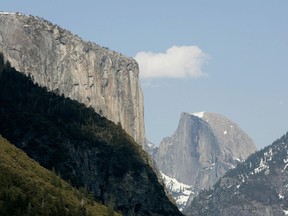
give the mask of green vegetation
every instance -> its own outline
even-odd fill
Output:
[[[77,148],[87,149],[96,148],[101,152],[99,162],[106,162],[105,166],[109,163],[109,167],[103,167],[103,169],[109,168],[110,174],[121,177],[131,169],[140,172],[148,159],[146,155],[135,141],[122,129],[120,124],[117,125],[96,113],[93,108],[87,108],[82,104],[49,91],[45,88],[40,87],[32,81],[32,77],[27,77],[11,67],[9,62],[4,64],[3,55],[0,58],[0,118],[1,122],[0,129],[1,134],[12,143],[23,149],[26,153],[48,169],[55,167],[56,171],[61,173],[62,177],[68,179],[73,183],[73,176],[68,174],[69,167],[65,170],[63,163],[66,163],[71,155],[69,152],[71,146]]]
[[[107,214],[111,215],[111,208],[128,215],[135,212],[140,213],[146,211],[171,211],[175,215],[179,214],[177,208],[171,204],[165,195],[163,188],[159,183],[157,177],[149,165],[149,158],[139,145],[122,129],[120,124],[117,125],[96,113],[92,108],[88,108],[80,103],[50,91],[33,83],[33,77],[22,74],[10,66],[9,62],[5,63],[2,55],[0,62],[0,134],[11,143],[24,151],[28,156],[36,161],[42,166],[50,170],[54,169],[57,174],[77,188],[85,188],[93,193],[95,200],[108,206],[109,200],[113,199],[113,206],[109,206]],[[165,203],[165,210],[162,208]]]
[[[111,209],[97,203],[90,197],[72,187],[71,185],[63,180],[53,172],[47,170],[31,159],[21,150],[12,145],[0,135],[0,171],[0,215],[10,216],[42,215],[40,216],[52,215],[71,216],[75,215],[84,216],[86,215],[105,216],[109,213],[111,215],[120,215],[113,212],[111,214]]]

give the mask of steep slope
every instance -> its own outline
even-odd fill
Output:
[[[169,177],[162,173],[161,173],[164,183],[167,189],[171,194],[174,198],[177,205],[180,211],[182,211],[186,206],[186,204],[190,196],[193,192],[193,188],[190,186],[177,181],[178,180]]]
[[[199,196],[194,199],[191,206],[188,207],[185,212],[188,216],[191,215],[195,216],[200,215],[230,216],[231,215],[244,216],[248,215],[259,216],[275,216],[288,215],[288,133],[282,137],[271,145],[262,150],[257,152],[249,157],[246,161],[240,164],[234,169],[228,172],[215,184],[211,190],[207,190],[200,192]]]
[[[17,13],[2,13],[0,15],[0,50],[4,55],[6,60],[10,61],[11,65],[19,71],[31,76],[40,86],[45,86],[49,90],[78,101],[94,108],[96,112],[116,123],[120,122],[122,126],[139,144],[144,145],[145,138],[144,123],[143,98],[138,75],[139,72],[137,63],[132,58],[128,58],[111,50],[99,46],[93,43],[85,41],[60,27],[42,19]]]
[[[154,144],[148,140],[147,139],[144,147],[144,150],[153,158],[154,158],[158,150],[158,147]]]
[[[0,135],[0,153],[1,157],[0,168],[0,215],[26,216],[31,215],[57,215],[61,216],[66,215],[77,215],[106,216],[109,211],[106,207],[97,203],[90,197],[86,194],[77,190],[67,183],[62,180],[54,173],[47,170],[31,159],[22,151],[12,145]],[[118,214],[114,212],[115,216]]]
[[[228,170],[236,166],[238,162],[246,158],[256,150],[255,146],[251,139],[239,128],[239,126],[220,114],[206,112],[196,113],[197,114],[182,113],[178,127],[174,134],[170,137],[164,138],[160,145],[155,157],[155,159],[160,171],[166,175],[192,187],[194,192],[189,201],[203,188],[208,188],[214,185],[219,178]]]
[[[3,65],[3,58],[0,58],[0,133],[12,143],[23,150],[32,158],[48,169],[55,168],[56,172],[60,174],[63,179],[70,180],[73,185],[79,187],[86,187],[94,193],[95,198],[105,204],[112,203],[116,210],[120,211],[125,215],[181,215],[177,208],[167,199],[163,186],[158,181],[157,177],[150,165],[150,159],[141,147],[121,128],[120,124],[116,125],[112,122],[94,112],[94,110],[68,98],[64,98],[37,86],[27,77],[11,68],[9,64]]]

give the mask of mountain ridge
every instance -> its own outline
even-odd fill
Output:
[[[282,136],[282,137],[263,149],[254,153],[243,162],[239,164],[236,168],[229,171],[209,190],[201,191],[199,195],[185,211],[186,215],[213,215],[217,216],[236,215],[236,211],[238,216],[251,215],[261,216],[288,215],[288,169],[288,133]]]
[[[100,114],[116,123],[120,122],[125,131],[134,138],[136,142],[143,146],[145,141],[144,119],[143,96],[139,79],[139,68],[137,63],[134,59],[126,57],[121,54],[102,47],[94,43],[86,42],[79,37],[68,31],[41,18],[19,13],[5,13],[0,13],[0,50],[4,55],[5,59],[9,61],[13,67],[29,76],[42,87],[46,87],[49,91],[53,91],[60,95],[64,94],[65,96],[83,103],[88,107],[91,106]]]
[[[96,199],[107,205],[111,201],[115,209],[125,215],[182,215],[166,196],[163,185],[158,182],[158,178],[151,166],[152,162],[144,150],[122,129],[121,124],[117,125],[96,113],[92,107],[88,108],[76,101],[56,94],[36,84],[28,77],[12,68],[9,62],[3,63],[3,57],[0,56],[0,104],[0,133],[12,143],[27,153],[32,158],[48,169],[54,168],[63,178],[70,181],[74,186],[85,187],[93,192]]]

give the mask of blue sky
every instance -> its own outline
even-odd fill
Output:
[[[153,71],[154,76],[143,70],[141,78],[145,101],[145,121],[147,138],[158,145],[163,137],[171,135],[177,127],[181,112],[189,112],[208,111],[221,113],[237,123],[254,141],[259,148],[269,145],[288,130],[288,12],[288,0],[249,0],[236,1],[226,0],[211,1],[201,0],[165,1],[161,0],[131,1],[133,0],[112,1],[84,0],[80,1],[32,0],[0,0],[0,11],[17,11],[42,17],[69,30],[83,38],[122,53],[127,56],[136,57],[139,52],[143,54],[140,60],[146,70]]]

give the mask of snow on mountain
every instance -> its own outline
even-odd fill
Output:
[[[248,157],[245,161],[237,165],[237,167],[227,172],[212,188],[201,191],[191,204],[183,211],[187,216],[208,215],[222,216],[235,215],[235,211],[240,216],[248,215],[267,216],[275,215],[280,216],[288,215],[288,144],[288,133],[287,133],[272,144],[257,152]]]
[[[186,205],[186,204],[190,196],[193,192],[193,190],[192,186],[182,183],[173,178],[170,177],[161,172],[162,177],[164,181],[165,185],[169,192],[171,192],[171,193],[175,199],[177,206],[178,207],[181,212]]]
[[[146,138],[145,147],[144,145],[144,150],[154,159],[156,152],[157,154],[158,147],[154,144],[148,140]]]
[[[203,112],[198,112],[192,113],[190,114],[199,118],[203,118],[203,117],[205,113],[205,111],[201,111]]]
[[[17,13],[13,12],[8,12],[0,11],[0,14],[9,15],[13,14],[13,15]]]
[[[256,150],[254,143],[249,137],[237,124],[221,114],[208,112],[188,113],[184,111],[181,115],[178,126],[174,133],[170,136],[163,139],[155,155],[154,159],[159,170],[169,176],[174,178],[178,181],[190,186],[193,188],[193,192],[185,205],[189,205],[201,190],[210,188],[230,169],[236,167],[239,162],[245,159]],[[177,192],[175,199],[179,199]]]

